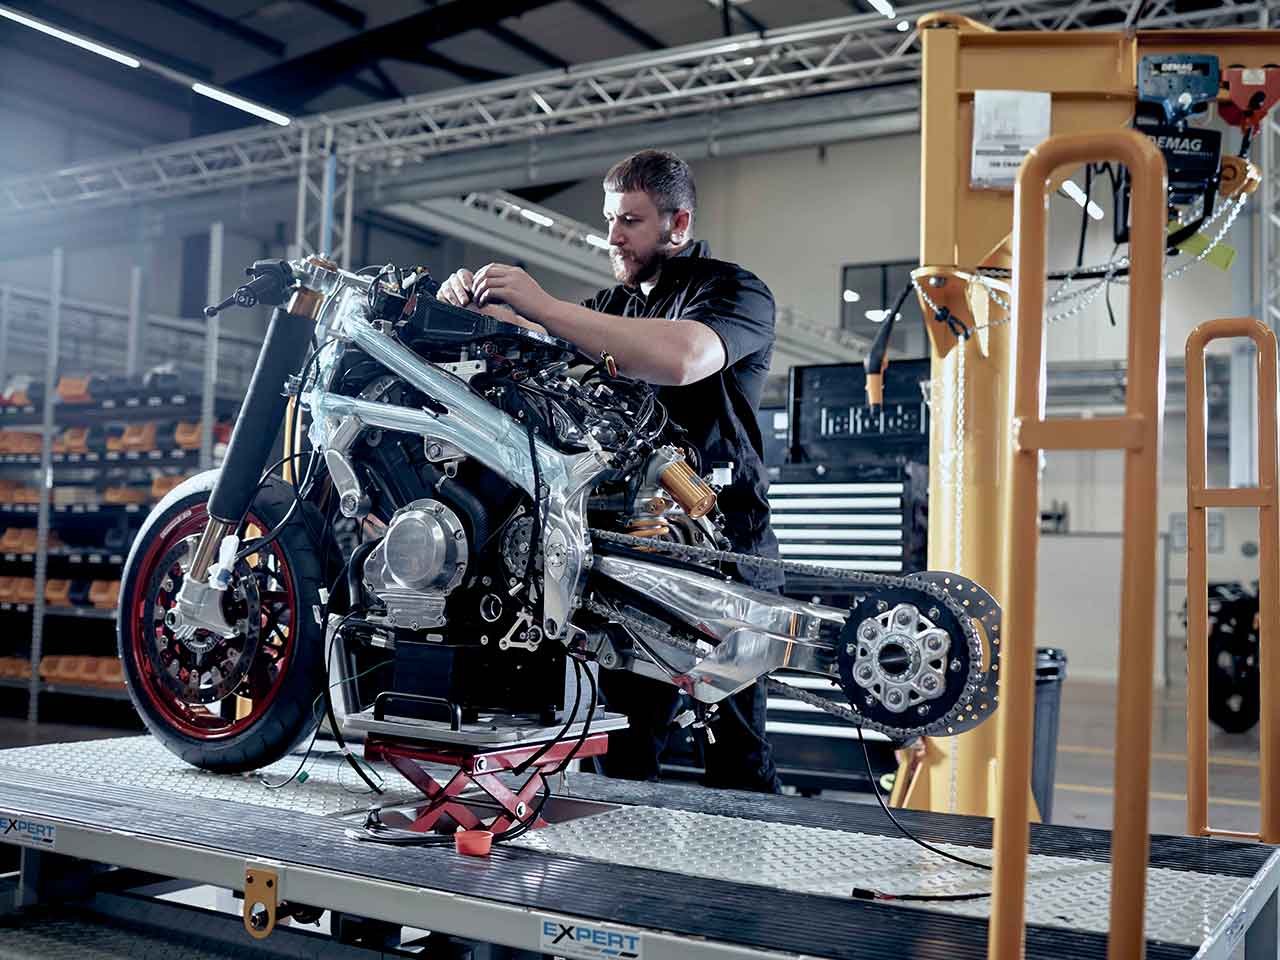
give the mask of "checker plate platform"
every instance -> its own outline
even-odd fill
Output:
[[[632,783],[573,773],[564,792],[594,812],[529,833],[483,860],[460,857],[449,847],[396,848],[349,841],[342,831],[372,798],[331,749],[312,759],[307,782],[268,790],[259,775],[218,776],[190,768],[149,738],[140,737],[0,750],[0,813],[24,815],[56,826],[59,852],[237,890],[247,862],[279,864],[284,898],[536,951],[541,924],[555,921],[609,925],[644,937],[644,957],[917,957],[926,960],[985,959],[989,900],[893,903],[850,899],[852,887],[894,894],[952,894],[988,890],[990,875],[942,860],[901,838],[875,805],[704,790],[684,785]],[[1273,910],[1280,876],[1280,852],[1269,846],[1234,841],[1152,837],[1147,906],[1148,958],[1229,958],[1255,920]],[[1109,836],[1105,831],[1032,825],[1027,906],[1027,958],[1106,956]],[[921,837],[973,859],[990,859],[990,820],[900,810],[899,817]],[[378,765],[387,790],[379,805],[413,802],[414,790],[389,767]],[[259,773],[272,783],[288,777],[299,761],[292,756]]]

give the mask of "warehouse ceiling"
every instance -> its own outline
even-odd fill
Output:
[[[163,65],[293,115],[332,110],[711,39],[725,34],[762,30],[874,11],[868,0],[730,0],[727,12],[717,0],[265,0],[116,0],[109,4],[76,0],[12,0],[5,5],[75,33]],[[0,20],[0,43],[9,65],[0,68],[0,91],[18,95],[34,110],[45,100],[49,108],[102,122],[117,90],[131,107],[110,120],[137,145],[246,125],[245,115],[196,96],[162,77],[131,71],[20,26]]]

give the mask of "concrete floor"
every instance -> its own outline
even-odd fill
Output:
[[[1113,802],[1115,693],[1113,685],[1085,683],[1069,679],[1064,683],[1053,819],[1060,824],[1110,828]],[[1221,829],[1257,831],[1259,819],[1259,736],[1257,727],[1244,734],[1227,734],[1210,724],[1210,826]],[[1152,833],[1179,834],[1185,830],[1186,714],[1185,690],[1173,688],[1156,692],[1153,719],[1150,824]]]

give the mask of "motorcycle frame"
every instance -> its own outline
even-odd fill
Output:
[[[697,573],[620,557],[593,557],[585,506],[592,487],[613,468],[597,453],[564,454],[535,437],[543,528],[543,633],[568,645],[585,633],[572,623],[590,569],[654,599],[719,642],[702,657],[650,639],[659,661],[684,667],[676,675],[637,658],[622,667],[674,683],[701,701],[716,702],[781,667],[837,678],[829,643],[818,638],[823,620],[843,626],[848,611],[797,601]],[[316,386],[299,397],[314,419],[309,435],[315,448],[346,450],[363,429],[377,428],[421,436],[425,445],[438,443],[480,463],[533,498],[535,477],[527,426],[478,397],[461,378],[425,360],[357,311],[339,309],[329,332],[335,339],[323,349]],[[346,347],[353,346],[445,408],[411,408],[337,394],[328,390]]]

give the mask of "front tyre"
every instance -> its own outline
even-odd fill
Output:
[[[256,769],[281,758],[313,730],[317,721],[311,707],[324,686],[324,637],[316,612],[321,609],[322,570],[299,509],[270,546],[238,563],[232,581],[222,600],[224,616],[237,630],[229,639],[204,630],[180,640],[165,623],[165,613],[173,606],[207,518],[207,503],[219,471],[206,471],[176,487],[153,509],[135,540],[124,569],[117,621],[118,646],[129,696],[148,728],[168,749],[192,765],[223,773]],[[271,477],[256,494],[246,519],[246,536],[261,536],[281,522],[293,501],[293,491],[282,481]]]

